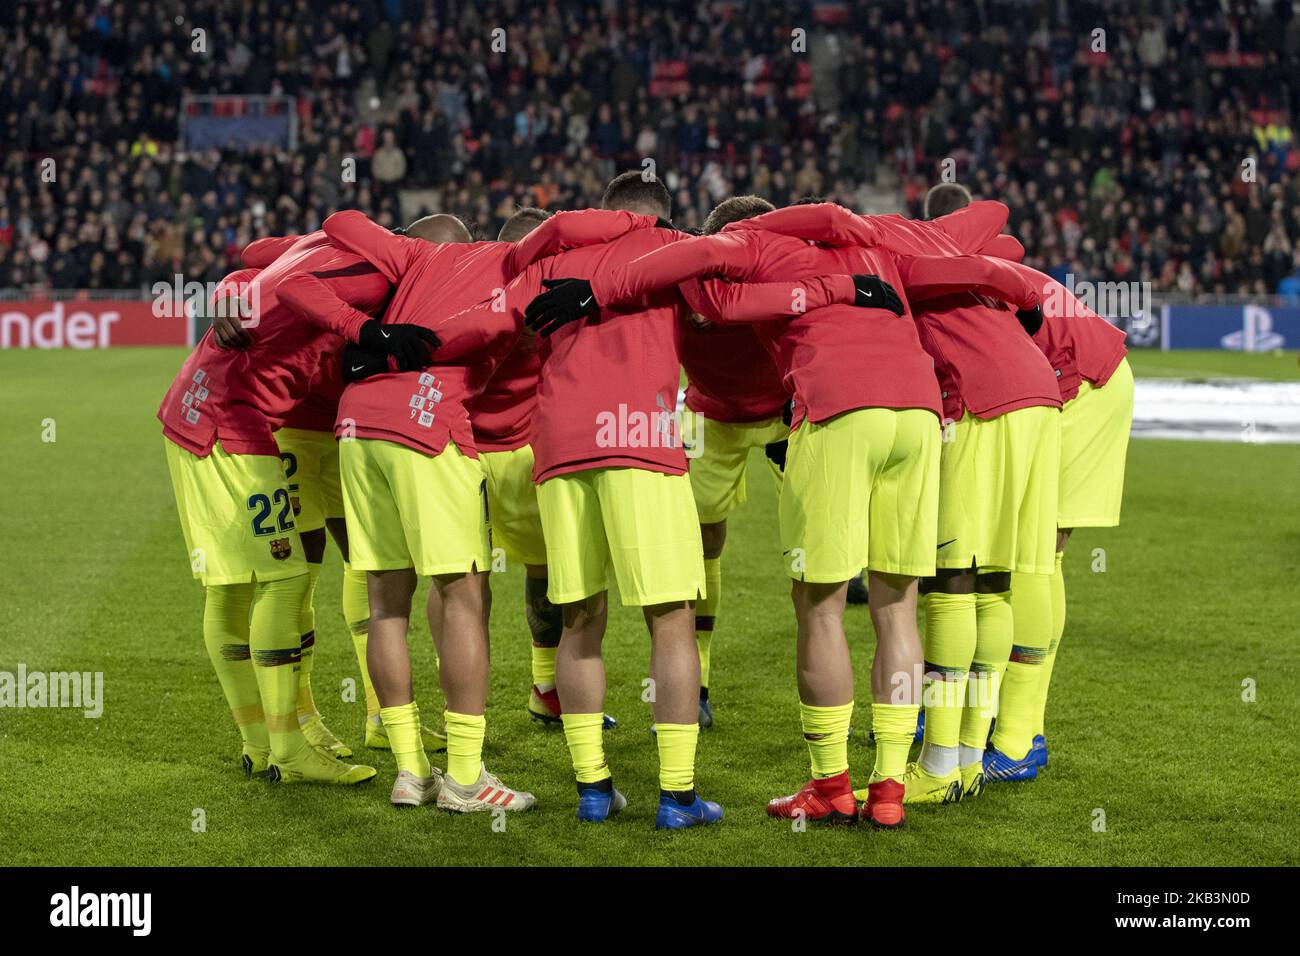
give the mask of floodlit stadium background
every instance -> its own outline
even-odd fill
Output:
[[[693,227],[725,196],[758,192],[778,205],[814,193],[864,212],[918,211],[925,189],[948,177],[1007,205],[1030,264],[1060,279],[1150,291],[1139,309],[1103,310],[1126,329],[1139,388],[1123,526],[1078,534],[1071,550],[1071,646],[1060,663],[1053,773],[1031,790],[1003,792],[882,843],[844,834],[795,835],[760,818],[773,781],[800,777],[787,585],[770,555],[776,532],[773,490],[757,486],[728,547],[728,620],[715,654],[719,726],[702,740],[699,766],[740,824],[682,842],[696,863],[1295,863],[1295,844],[1275,817],[1294,784],[1279,741],[1299,716],[1293,579],[1300,465],[1300,153],[1294,141],[1300,14],[1289,2],[866,2],[446,3],[406,0],[76,3],[34,0],[0,8],[0,482],[0,605],[8,611],[0,672],[25,667],[104,674],[104,714],[0,711],[0,833],[0,863],[670,863],[680,858],[640,827],[603,839],[572,827],[563,741],[529,726],[522,708],[527,632],[514,599],[494,610],[493,746],[504,774],[538,768],[536,793],[556,810],[497,836],[481,821],[395,819],[378,798],[296,793],[290,808],[232,774],[225,716],[194,628],[202,598],[188,578],[153,415],[166,384],[207,321],[186,285],[217,282],[255,237],[311,231],[334,209],[359,208],[389,226],[437,209],[463,215],[487,238],[518,205],[563,209],[593,205],[611,175],[651,163],[673,192],[676,223]],[[633,790],[651,791],[648,710],[639,698],[646,648],[638,619],[616,614],[610,645],[610,708],[625,724],[611,748]],[[332,570],[319,589],[321,686],[354,676]],[[861,682],[873,637],[864,613],[848,622]],[[436,697],[428,642],[416,627],[417,688]],[[258,840],[282,827],[296,837],[285,859],[264,859]],[[359,729],[356,704],[330,701],[330,724]],[[867,747],[861,715],[852,746]]]

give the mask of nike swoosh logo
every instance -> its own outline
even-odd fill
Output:
[[[950,544],[954,543],[958,539],[951,539],[937,545],[937,550],[945,547]]]
[[[592,297],[588,297],[588,298],[584,300],[579,303],[580,307],[584,307],[592,301]]]
[[[871,292],[866,290],[858,289],[858,291],[862,293],[866,298],[871,298],[872,294]]]
[[[386,339],[390,337],[389,334],[385,330],[381,329],[381,335]]]
[[[360,371],[365,368],[363,367],[365,366],[353,366],[355,367],[351,367],[351,371],[356,372]]]

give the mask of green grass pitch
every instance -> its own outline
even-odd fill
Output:
[[[183,356],[179,349],[0,353],[0,590],[4,611],[0,669],[103,671],[106,709],[99,720],[66,710],[0,710],[0,865],[218,865],[1033,864],[1295,864],[1300,858],[1294,772],[1300,677],[1295,571],[1300,550],[1300,447],[1146,440],[1131,444],[1124,524],[1116,530],[1077,532],[1067,554],[1069,618],[1049,716],[1050,767],[1036,784],[992,786],[981,799],[951,807],[913,809],[904,832],[795,830],[764,817],[765,800],[799,786],[808,775],[794,688],[792,615],[778,556],[773,486],[762,468],[751,472],[751,501],[733,522],[725,560],[725,597],[713,656],[717,725],[700,738],[698,784],[727,811],[721,826],[677,835],[653,832],[656,755],[641,694],[649,643],[635,610],[615,609],[608,641],[609,709],[621,723],[607,738],[609,759],[631,804],[623,817],[604,827],[581,827],[573,817],[575,798],[563,737],[527,719],[528,647],[518,570],[495,575],[494,650],[487,761],[505,780],[534,790],[541,806],[494,832],[490,814],[454,818],[431,808],[398,812],[386,804],[391,755],[372,754],[380,778],[351,790],[278,786],[239,773],[237,737],[202,648],[201,590],[190,577],[153,412]],[[356,671],[339,604],[339,561],[332,548],[318,594],[317,696],[330,727],[357,747],[365,705],[342,703],[338,688]],[[1296,379],[1296,356],[1183,353],[1134,355],[1138,376],[1209,373]],[[855,778],[864,783],[872,758],[866,688],[873,637],[865,609],[850,609],[847,620],[860,694],[850,751]],[[428,713],[440,708],[427,627],[418,618],[412,636],[420,701]],[[1245,680],[1255,681],[1257,700],[1243,701]],[[1105,572],[1093,571],[1095,549],[1104,549]],[[191,827],[199,808],[207,819],[204,833]],[[52,419],[56,441],[41,440]]]

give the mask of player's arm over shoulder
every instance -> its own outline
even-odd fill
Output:
[[[632,231],[653,228],[657,222],[656,217],[619,210],[588,209],[556,213],[512,246],[506,274],[514,275],[541,259],[572,249],[615,240]]]
[[[795,280],[759,282],[734,282],[723,279],[694,279],[682,284],[680,290],[690,309],[709,321],[725,324],[749,324],[790,319],[834,304],[854,305],[855,297],[853,278],[849,275],[829,275]]]
[[[643,237],[636,236],[637,243],[643,242],[651,248],[630,260],[603,271],[590,279],[597,301],[605,308],[637,301],[657,290],[680,285],[690,279],[707,276],[715,276],[741,280],[747,278],[755,260],[757,237],[746,235],[693,236],[670,230],[654,230]]]
[[[409,268],[416,255],[426,248],[432,249],[433,245],[422,240],[398,235],[376,223],[357,210],[344,210],[328,216],[323,225],[326,235],[336,247],[364,258],[378,268],[390,283],[397,283]]]
[[[258,269],[264,268],[270,265],[301,238],[300,236],[288,236],[280,237],[270,236],[252,241],[242,250],[241,259],[246,267]]]

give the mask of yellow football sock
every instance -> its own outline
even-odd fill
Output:
[[[368,672],[367,657],[369,610],[366,572],[353,569],[345,562],[342,589],[342,606],[345,619],[353,644],[365,692],[367,717],[377,717],[380,710],[380,705]]]
[[[322,564],[309,562],[307,566],[308,570],[308,582],[300,608],[299,629],[301,636],[297,704],[297,713],[301,723],[319,715],[319,711],[314,699],[311,686],[311,677],[316,639],[315,630],[314,597],[317,584],[322,568]]]
[[[249,642],[250,615],[254,584],[208,586],[205,590],[203,633],[205,646],[244,744],[251,749],[265,751],[269,744],[258,684],[251,658]]]
[[[683,724],[657,723],[655,728],[659,762],[659,781],[661,791],[687,791],[693,789],[695,757],[699,731],[699,723]]]
[[[486,723],[484,715],[461,714],[446,710],[444,714],[447,738],[448,774],[455,782],[463,786],[472,784],[479,779],[482,768],[482,752]]]
[[[1014,617],[1014,641],[1000,695],[993,744],[1002,753],[1015,760],[1023,759],[1030,749],[1036,720],[1039,684],[1050,644],[1052,631],[1051,576],[1046,574],[1018,574],[1013,574],[1011,598]]]
[[[543,692],[549,690],[555,686],[555,678],[557,645],[540,645],[534,642],[531,646],[531,664],[532,682]]]
[[[695,608],[695,630],[700,663],[701,687],[707,690],[710,680],[710,654],[712,637],[721,603],[722,583],[721,557],[704,559],[705,581],[705,597],[697,601]]]
[[[976,593],[977,640],[962,717],[959,740],[960,746],[959,764],[964,767],[980,759],[986,746],[990,724],[996,713],[1000,684],[1007,665],[1014,637],[1014,619],[1009,591],[990,594]]]
[[[578,783],[594,783],[611,776],[603,747],[603,713],[585,714],[573,714],[565,713],[561,716],[566,742],[570,752],[576,779]]]
[[[1047,657],[1044,663],[1038,689],[1034,730],[1036,736],[1044,733],[1046,707],[1054,665],[1064,630],[1066,618],[1066,600],[1065,585],[1062,568],[1063,552],[1057,552],[1055,556],[1055,566],[1052,578],[1051,592],[1052,610],[1052,637]]]
[[[378,712],[386,731],[399,771],[406,771],[426,779],[431,773],[431,766],[424,748],[420,731],[420,720],[417,702],[412,702],[402,705],[381,708]]]
[[[844,705],[822,707],[800,703],[801,722],[805,741],[808,747],[813,777],[820,779],[838,775],[848,769],[847,749],[848,733],[854,704],[850,702]]]
[[[928,772],[942,777],[957,768],[959,737],[969,669],[974,657],[977,641],[976,598],[974,594],[950,594],[943,592],[930,592],[926,600],[925,673],[924,702],[926,717],[921,763]]]
[[[562,631],[562,613],[559,607],[551,603],[547,597],[548,579],[544,577],[525,577],[525,613],[532,637],[531,654],[532,683],[544,692],[555,686],[555,658]]]
[[[905,772],[919,712],[919,705],[888,704],[875,702],[872,706],[872,726],[876,748],[874,769],[876,777],[890,777],[901,780]]]
[[[289,760],[308,745],[299,728],[297,717],[298,668],[301,651],[299,624],[303,591],[308,585],[308,575],[304,573],[291,578],[254,584],[251,607],[250,646],[263,707],[271,752],[276,761]]]

